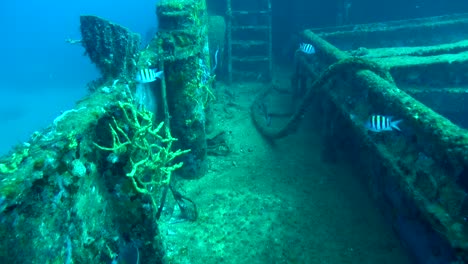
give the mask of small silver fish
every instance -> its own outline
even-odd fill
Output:
[[[315,49],[313,45],[311,44],[305,43],[301,43],[299,49],[302,52],[310,55],[311,54],[315,54]]]
[[[146,68],[138,71],[136,75],[135,80],[136,81],[139,83],[147,83],[154,82],[157,78],[161,79],[163,74],[163,71],[157,71],[157,69],[152,69]]]
[[[369,130],[373,132],[377,132],[390,131],[394,130],[401,131],[398,125],[403,120],[399,120],[393,121],[391,116],[373,115],[371,115],[365,124],[365,127]]]

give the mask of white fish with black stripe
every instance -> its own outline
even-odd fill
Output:
[[[298,50],[304,53],[309,55],[314,54],[315,54],[315,47],[311,44],[305,43],[301,43],[299,48]]]
[[[398,125],[403,120],[399,120],[393,121],[393,117],[389,116],[377,115],[371,115],[365,124],[365,127],[370,131],[375,132],[392,131],[394,130],[401,131]]]
[[[163,71],[157,71],[157,69],[153,69],[145,68],[144,69],[140,69],[137,73],[135,79],[138,83],[148,83],[153,82],[157,79],[161,79],[163,75]]]

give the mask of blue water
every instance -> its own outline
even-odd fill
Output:
[[[86,93],[86,83],[99,77],[99,73],[87,57],[83,56],[84,50],[80,45],[69,45],[64,39],[79,39],[79,15],[84,14],[97,15],[124,26],[142,35],[143,44],[148,31],[157,26],[155,7],[158,0],[140,0],[136,1],[114,0],[95,0],[69,1],[51,0],[35,1],[31,0],[15,1],[2,0],[0,4],[0,52],[1,56],[0,71],[0,155],[5,154],[13,145],[26,141],[31,133],[48,125],[62,112],[73,107],[75,102]],[[345,3],[351,3],[347,23],[362,23],[437,15],[468,11],[468,1],[456,0],[412,0],[376,1],[372,0],[298,1],[291,2],[279,0],[273,0],[273,24],[277,33],[273,35],[274,42],[273,46],[277,61],[291,61],[293,57],[289,55],[288,45],[295,48],[297,43],[293,41],[287,41],[292,35],[306,27],[334,26],[337,22],[337,14],[341,12]],[[213,12],[223,16],[225,11],[221,0],[207,0]]]
[[[28,140],[32,132],[48,126],[54,118],[64,111],[73,107],[76,101],[87,93],[86,83],[99,77],[99,73],[88,57],[84,56],[84,48],[80,45],[71,45],[65,42],[67,38],[80,39],[79,24],[79,16],[83,14],[97,15],[124,26],[142,35],[143,42],[148,31],[154,28],[157,24],[154,0],[124,1],[126,0],[72,1],[46,0],[41,1],[25,0],[21,1],[0,1],[0,32],[1,36],[0,47],[1,60],[0,67],[0,155],[4,154],[10,150],[13,145]]]

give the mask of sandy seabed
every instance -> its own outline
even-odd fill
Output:
[[[161,230],[164,237],[169,263],[297,263],[324,264],[363,263],[376,264],[411,263],[406,251],[392,229],[368,194],[366,188],[345,164],[325,164],[321,158],[322,146],[317,132],[313,130],[313,120],[306,118],[297,133],[271,144],[265,141],[255,129],[250,118],[249,109],[256,92],[263,88],[258,84],[237,84],[229,87],[218,85],[218,99],[213,107],[214,117],[214,134],[218,131],[225,131],[228,135],[231,153],[226,156],[209,156],[209,172],[201,179],[182,182],[182,191],[196,203],[200,212],[196,222],[174,222],[169,219],[161,221]],[[230,94],[231,102],[227,104],[225,94]]]

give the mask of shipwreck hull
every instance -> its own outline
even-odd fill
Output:
[[[312,57],[304,54],[296,56],[296,73],[292,82],[298,92],[308,88],[320,75],[328,75],[327,79],[315,92],[313,105],[314,122],[318,122],[325,142],[324,157],[328,160],[344,159],[349,161],[359,173],[386,216],[410,251],[417,263],[448,263],[458,261],[468,262],[468,202],[466,193],[468,189],[468,131],[463,128],[467,123],[465,105],[467,93],[465,76],[462,72],[467,66],[464,44],[450,34],[445,43],[437,39],[438,46],[419,46],[408,48],[375,48],[378,43],[385,43],[387,37],[392,35],[392,42],[397,43],[399,39],[395,39],[395,27],[382,27],[378,34],[354,27],[347,32],[345,28],[315,30],[316,34],[309,30],[303,31],[303,42],[313,44],[317,51]],[[396,131],[388,133],[371,133],[365,129],[364,122],[373,114],[389,115],[402,120],[400,133]],[[456,15],[458,23],[443,21],[437,25],[437,19],[428,20],[436,30],[448,30],[450,25],[455,29],[466,22],[465,15]],[[400,21],[397,29],[403,32],[414,30],[412,23],[404,23]],[[419,25],[420,35],[427,35],[430,28]],[[401,43],[411,42],[407,35],[402,35]],[[359,46],[353,46],[359,38]],[[369,28],[363,24],[362,29]]]
[[[172,173],[182,167],[185,154],[191,153],[193,163],[203,163],[206,153],[205,124],[205,109],[208,105],[209,77],[203,75],[210,68],[208,54],[208,37],[198,40],[198,34],[206,34],[205,18],[206,8],[204,0],[187,0],[183,6],[177,1],[166,0],[159,3],[161,31],[158,38],[151,42],[143,51],[139,51],[139,36],[118,25],[94,16],[81,16],[82,40],[75,42],[82,44],[92,61],[102,73],[102,78],[92,83],[91,93],[77,103],[76,108],[63,112],[48,128],[34,133],[29,141],[15,148],[0,160],[0,234],[3,239],[0,245],[0,263],[168,263],[158,221],[164,207],[174,208],[177,199],[185,199],[171,184]],[[137,70],[154,69],[156,64],[168,77],[142,88],[158,89],[158,111],[145,106],[143,98],[151,93],[139,93],[134,77]],[[189,202],[177,201],[186,211],[185,217],[191,221],[196,219],[196,210]],[[169,108],[175,110],[169,123]],[[173,89],[166,95],[166,84]],[[182,111],[175,111],[176,104]]]

